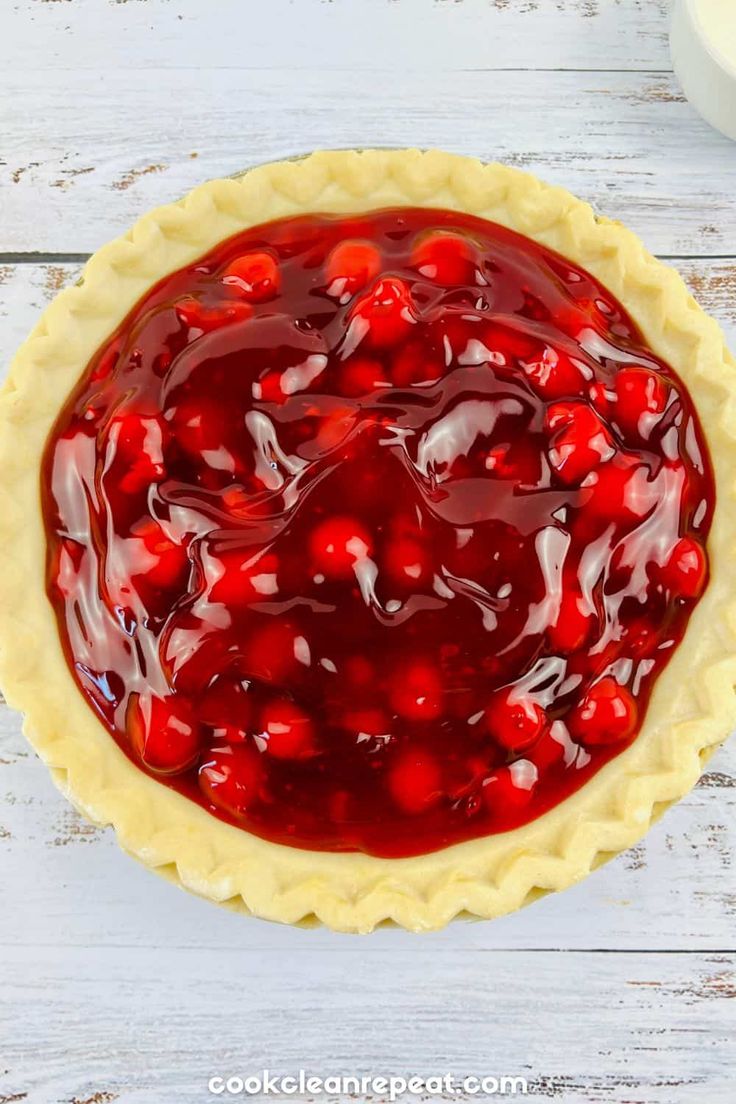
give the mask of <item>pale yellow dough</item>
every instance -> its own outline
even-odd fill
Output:
[[[61,291],[17,354],[0,400],[0,679],[10,703],[26,714],[25,732],[63,792],[93,822],[113,825],[123,849],[196,893],[272,920],[293,923],[317,920],[341,931],[366,932],[389,920],[412,930],[437,929],[459,914],[495,918],[547,892],[568,887],[614,853],[637,842],[660,811],[694,786],[706,751],[724,739],[736,722],[736,575],[733,568],[736,527],[736,367],[717,324],[696,305],[676,272],[653,259],[634,235],[564,191],[514,169],[441,153],[411,151],[320,152],[300,161],[262,166],[239,178],[203,184],[180,202],[149,212],[122,238],[102,248],[87,264],[81,284]],[[685,639],[658,681],[641,734],[632,746],[597,773],[587,785],[543,817],[514,831],[454,846],[427,856],[394,860],[292,849],[269,843],[228,825],[134,767],[94,715],[69,672],[44,587],[45,543],[40,504],[39,461],[56,414],[97,348],[153,283],[237,232],[266,220],[307,212],[353,212],[395,205],[435,206],[463,211],[510,226],[584,266],[627,306],[653,350],[675,368],[695,401],[715,465],[717,502],[709,546],[713,579],[690,620]]]

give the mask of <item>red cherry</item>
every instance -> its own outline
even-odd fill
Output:
[[[409,720],[419,721],[435,719],[442,711],[442,684],[438,671],[430,664],[422,661],[418,661],[400,668],[395,672],[390,693],[390,702],[396,713]]]
[[[545,731],[529,753],[529,757],[533,762],[540,774],[547,770],[563,765],[565,754],[565,741],[557,738],[560,734],[560,722],[557,722]]]
[[[615,399],[615,393],[610,390],[604,383],[597,381],[589,385],[588,392],[589,400],[594,409],[604,418],[609,419],[613,408],[613,403]]]
[[[200,788],[204,796],[212,805],[236,818],[243,817],[258,798],[262,775],[262,769],[259,756],[251,744],[234,745],[226,744],[212,747],[203,755],[198,778]]]
[[[159,640],[159,653],[164,674],[177,692],[194,697],[200,696],[215,677],[223,671],[232,660],[228,637],[212,623],[193,613],[189,607],[182,602],[172,613]]]
[[[431,559],[425,547],[421,542],[410,537],[398,537],[390,542],[382,557],[382,566],[392,582],[402,587],[417,587],[425,585],[431,578],[432,572]]]
[[[142,552],[133,556],[130,570],[131,576],[141,576],[149,586],[161,589],[170,589],[177,585],[182,586],[191,566],[186,549],[168,536],[160,524],[155,519],[148,517],[133,525],[131,536],[137,541],[141,542]]]
[[[145,765],[159,773],[174,774],[185,770],[194,763],[199,753],[200,741],[199,727],[193,710],[186,701],[173,695],[161,696],[132,694],[129,700],[126,716],[126,726],[129,738],[136,753]]]
[[[512,481],[519,486],[537,486],[542,474],[542,458],[538,445],[534,440],[521,438],[508,445],[501,445],[490,448],[485,456],[484,465],[485,469],[493,477]]]
[[[171,421],[172,434],[176,442],[185,452],[198,459],[208,452],[216,452],[222,448],[226,425],[227,411],[223,404],[211,398],[201,397],[183,400],[174,406]]]
[[[428,752],[404,752],[391,766],[388,776],[388,786],[391,797],[401,811],[410,815],[414,815],[429,811],[441,801],[443,795],[441,771],[435,759]]]
[[[214,742],[241,743],[248,741],[252,732],[253,706],[252,700],[245,686],[241,683],[219,676],[205,691],[198,705],[198,715],[202,723],[213,729]]]
[[[321,353],[307,355],[301,364],[287,367],[282,370],[266,370],[252,385],[252,396],[256,402],[283,404],[292,396],[307,393],[322,375],[328,363],[328,357]]]
[[[475,283],[477,266],[477,259],[475,251],[470,242],[462,236],[448,232],[435,232],[421,238],[415,245],[411,257],[411,263],[426,279],[435,281],[445,286],[471,284]]]
[[[212,739],[219,743],[224,743],[236,745],[242,744],[250,741],[252,737],[251,731],[240,726],[228,723],[212,726]]]
[[[295,704],[287,700],[272,700],[261,709],[260,724],[261,735],[257,737],[257,743],[262,750],[272,757],[279,759],[293,760],[309,758],[317,753],[314,725],[307,713]]]
[[[486,470],[496,477],[507,479],[514,479],[515,474],[513,464],[509,459],[510,445],[499,445],[489,449],[485,457],[484,464]]]
[[[545,427],[552,434],[548,451],[550,464],[562,482],[569,486],[579,484],[596,467],[613,456],[615,451],[611,436],[596,413],[585,402],[553,403],[546,412]]]
[[[392,360],[391,369],[391,378],[394,386],[402,388],[433,383],[442,378],[445,373],[444,355],[439,353],[436,349],[420,341],[410,341],[400,347]]]
[[[538,393],[547,400],[556,400],[568,396],[579,395],[584,387],[585,379],[579,363],[573,360],[565,353],[546,344],[541,355],[521,363],[524,371]]]
[[[586,419],[585,411],[589,408],[584,402],[576,400],[570,401],[558,401],[550,404],[544,412],[544,430],[551,435],[563,428],[574,425],[577,418]]]
[[[644,465],[635,463],[624,463],[624,457],[619,453],[614,461],[604,463],[593,471],[585,484],[585,490],[591,492],[584,507],[583,520],[586,525],[597,518],[608,523],[612,521],[625,525],[630,525],[645,516],[658,499],[655,485],[648,480],[648,470]]]
[[[166,474],[164,458],[165,428],[161,418],[157,415],[147,415],[129,412],[117,415],[111,420],[108,432],[108,438],[115,464],[124,469],[117,482],[120,491],[126,494],[134,494],[148,489],[151,485],[162,481]]]
[[[310,535],[309,546],[315,572],[324,574],[332,579],[352,578],[355,565],[371,555],[372,543],[370,536],[358,520],[345,516],[328,518],[316,526]]]
[[[544,710],[530,698],[518,695],[514,689],[500,691],[494,694],[485,712],[486,725],[495,742],[507,751],[518,752],[524,751],[530,747],[539,739],[547,724],[547,718]]]
[[[370,661],[360,654],[347,657],[340,666],[341,676],[350,687],[365,687],[372,684],[375,679],[375,671]]]
[[[276,618],[269,618],[268,622],[256,631],[252,631],[248,638],[244,658],[248,675],[270,682],[282,683],[293,677],[300,667],[305,670],[311,663],[311,656],[307,640],[293,624]]]
[[[538,777],[537,767],[530,760],[523,759],[506,766],[500,767],[483,781],[482,796],[489,811],[495,819],[504,819],[516,816],[529,806],[533,797]]]
[[[661,571],[661,577],[664,584],[672,593],[678,597],[690,599],[698,597],[704,588],[707,576],[707,560],[705,550],[699,542],[689,537],[683,537],[675,545]]]
[[[391,723],[383,711],[377,708],[364,708],[362,709],[352,709],[343,713],[340,719],[341,727],[357,736],[359,742],[367,737],[388,736],[391,732]]]
[[[216,306],[209,306],[192,296],[186,296],[177,301],[175,307],[177,315],[181,323],[189,329],[201,330],[205,334],[232,323],[244,321],[253,315],[253,308],[246,302],[228,300]]]
[[[274,553],[256,554],[252,548],[231,548],[208,553],[204,558],[205,573],[209,586],[209,597],[211,601],[234,607],[260,601],[272,600],[278,593],[278,559]]]
[[[627,366],[620,369],[615,380],[614,418],[625,435],[648,436],[652,425],[664,411],[667,404],[668,388],[663,378],[657,373],[646,368],[638,366]]]
[[[547,637],[550,650],[556,654],[569,655],[580,651],[588,640],[595,624],[595,617],[588,609],[582,594],[573,589],[564,589],[562,595],[556,622],[547,628]]]
[[[238,257],[229,264],[222,275],[222,281],[248,302],[259,303],[274,298],[280,290],[281,278],[276,258],[271,253],[264,251],[254,251]]]
[[[495,322],[484,325],[482,341],[488,350],[501,356],[505,364],[511,364],[517,361],[524,363],[541,356],[539,339],[520,329],[515,329],[511,326]]]
[[[454,311],[439,314],[435,322],[429,324],[426,331],[434,346],[441,349],[451,363],[458,362],[459,358],[467,359],[465,354],[472,353],[471,361],[486,363],[493,357],[492,351],[486,348],[483,338],[486,331],[486,324],[482,316],[461,314]],[[472,341],[476,341],[478,345],[469,346]]]
[[[331,252],[326,262],[325,273],[328,294],[337,298],[343,303],[364,287],[380,273],[382,265],[380,251],[368,241],[348,240],[339,243]]]
[[[413,301],[408,284],[396,277],[385,277],[373,284],[355,304],[351,315],[350,330],[356,343],[362,341],[374,348],[385,348],[395,344],[406,337],[417,320]]]
[[[611,676],[604,676],[590,688],[584,697],[572,710],[568,719],[568,727],[572,735],[585,746],[595,746],[623,741],[635,732],[638,720],[637,703],[627,688],[619,683]]]
[[[275,371],[269,371],[263,376],[259,378],[253,386],[254,393],[254,397],[258,402],[269,403],[282,404],[287,401],[288,395],[284,390],[282,385],[283,381],[283,376],[281,372]]]
[[[370,393],[382,386],[386,386],[386,372],[380,361],[374,358],[353,356],[341,365],[339,381],[342,394],[349,397],[356,397]]]
[[[126,494],[135,494],[148,489],[152,485],[162,480],[162,468],[158,465],[152,465],[148,458],[141,457],[130,464],[125,474],[120,479],[118,484],[120,491]]]

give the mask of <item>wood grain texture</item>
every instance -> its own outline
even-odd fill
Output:
[[[61,69],[99,68],[101,59],[135,68],[317,69],[388,71],[455,69],[557,68],[667,70],[669,66],[666,20],[669,0],[364,0],[270,0],[256,5],[237,0],[38,0],[16,0],[3,14],[3,26],[14,49],[7,63],[18,70],[42,67]]]
[[[532,1099],[578,1104],[729,1104],[734,1099],[728,1072],[736,1059],[731,1011],[736,985],[732,955],[608,955],[489,952],[471,955],[458,946],[439,949],[428,942],[392,949],[365,944],[300,953],[252,950],[245,941],[237,954],[207,942],[197,950],[135,948],[124,955],[115,949],[83,948],[16,950],[6,968],[0,1026],[4,1041],[4,1099],[44,1104],[152,1104],[198,1104],[211,1099],[206,1084],[212,1074],[292,1073],[303,1067],[311,1073],[505,1073],[527,1075]],[[22,1008],[22,1023],[12,1014]]]
[[[125,229],[149,207],[179,197],[201,180],[235,172],[255,163],[317,148],[381,145],[434,146],[525,167],[593,202],[599,210],[623,221],[640,234],[650,249],[663,254],[714,255],[736,253],[736,147],[705,124],[682,98],[673,76],[666,74],[552,72],[436,72],[398,71],[385,81],[368,72],[268,70],[127,69],[58,71],[0,71],[0,100],[12,106],[3,121],[0,251],[89,252]]]

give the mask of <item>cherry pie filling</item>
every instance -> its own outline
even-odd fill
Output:
[[[353,217],[311,216],[282,220],[243,233],[155,286],[94,358],[62,411],[47,446],[42,487],[48,547],[48,588],[71,671],[91,706],[127,755],[144,770],[220,817],[267,839],[299,847],[405,857],[514,828],[556,806],[637,738],[654,682],[679,642],[708,577],[706,542],[715,498],[712,474],[697,416],[681,381],[649,348],[621,305],[588,273],[547,249],[498,225],[448,211],[402,208]]]

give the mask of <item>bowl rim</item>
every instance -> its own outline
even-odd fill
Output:
[[[679,0],[680,5],[684,8],[689,16],[699,43],[712,60],[734,83],[734,92],[736,95],[736,60],[732,61],[719,49],[717,44],[707,35],[701,19],[702,0]]]

